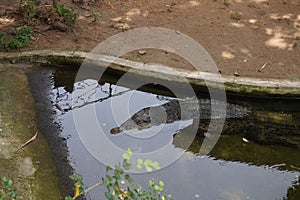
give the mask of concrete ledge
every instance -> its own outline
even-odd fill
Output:
[[[268,79],[245,77],[239,77],[224,75],[220,76],[216,74],[196,71],[189,71],[180,69],[176,69],[161,65],[147,64],[141,62],[137,62],[111,56],[75,51],[62,51],[41,50],[37,51],[32,51],[16,53],[12,53],[0,52],[0,60],[7,61],[39,63],[43,63],[65,65],[73,65],[80,66],[86,57],[92,63],[111,63],[116,64],[109,67],[113,69],[124,72],[128,72],[139,75],[149,77],[153,77],[169,81],[182,82],[187,80],[196,87],[204,87],[209,86],[215,88],[220,88],[223,83],[227,93],[249,96],[276,97],[281,97],[300,98],[300,81],[291,81],[283,79]],[[100,64],[99,67],[103,67]]]

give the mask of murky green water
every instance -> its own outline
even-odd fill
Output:
[[[300,173],[300,153],[299,148],[288,147],[280,144],[276,145],[261,145],[253,141],[245,142],[245,132],[251,134],[245,125],[250,121],[256,123],[261,123],[261,128],[272,129],[285,138],[300,145],[299,129],[300,121],[300,111],[299,100],[241,98],[237,99],[229,98],[229,102],[241,105],[251,110],[251,119],[247,118],[235,119],[234,124],[240,128],[225,129],[212,151],[205,156],[199,154],[204,137],[200,130],[188,149],[183,149],[182,144],[191,137],[188,127],[192,124],[193,119],[187,120],[181,124],[177,121],[162,125],[161,130],[158,134],[150,135],[151,131],[156,132],[158,127],[150,127],[144,130],[133,129],[126,133],[115,135],[110,134],[110,130],[128,119],[121,116],[124,109],[132,115],[147,106],[160,105],[170,101],[168,93],[157,89],[156,85],[149,85],[149,92],[143,88],[139,90],[130,90],[130,82],[125,85],[115,85],[116,79],[109,76],[102,78],[99,82],[92,80],[85,80],[79,84],[81,90],[73,91],[73,87],[76,71],[65,69],[57,69],[53,74],[53,85],[52,92],[49,96],[52,102],[56,117],[55,121],[60,124],[61,129],[60,136],[66,139],[69,152],[69,161],[75,171],[83,176],[84,183],[88,186],[92,185],[99,181],[104,174],[104,165],[92,156],[83,145],[75,121],[74,116],[81,115],[86,124],[86,134],[94,133],[94,128],[90,123],[93,117],[88,115],[87,110],[93,109],[99,126],[103,131],[95,132],[108,141],[102,141],[95,138],[91,148],[102,153],[107,157],[115,155],[107,150],[105,142],[109,141],[113,145],[123,149],[129,147],[135,152],[151,152],[168,146],[168,152],[160,155],[159,159],[163,159],[182,152],[182,156],[162,169],[152,173],[132,174],[135,180],[145,185],[149,179],[164,180],[166,184],[166,193],[171,193],[174,199],[222,199],[226,200],[239,199],[300,199],[299,177]],[[93,199],[103,199],[104,188],[97,188],[89,193],[88,198]],[[122,102],[122,98],[126,99],[130,95],[129,107],[125,106],[127,102]],[[119,118],[119,124],[115,122],[117,113]],[[114,101],[119,103],[112,109]],[[208,95],[199,93],[203,98]],[[262,130],[254,130],[258,132]]]

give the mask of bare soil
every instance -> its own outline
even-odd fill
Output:
[[[81,14],[71,30],[64,30],[39,23],[33,23],[34,29],[31,45],[21,50],[51,49],[60,50],[75,50],[90,51],[101,42],[113,35],[126,30],[139,27],[164,27],[184,33],[200,43],[214,59],[222,74],[242,76],[274,78],[279,78],[293,80],[300,80],[300,0],[169,0],[138,0],[62,0],[57,2],[73,9]],[[156,50],[148,50],[142,55],[135,51],[125,57],[146,62],[156,62],[175,67],[191,69],[192,67],[180,58],[170,53]],[[17,7],[17,0],[0,0],[0,17],[14,18],[14,22],[0,24],[0,30],[12,24],[24,20],[20,17],[9,13]],[[268,63],[262,71],[258,70],[266,63]],[[99,19],[95,19],[94,14],[99,14]],[[52,4],[52,0],[48,0],[48,4]]]

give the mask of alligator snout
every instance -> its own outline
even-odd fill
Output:
[[[120,133],[123,131],[119,128],[121,127],[115,127],[116,128],[112,128],[110,131],[110,133],[115,135]]]

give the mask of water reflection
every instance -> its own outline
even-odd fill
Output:
[[[135,179],[145,185],[149,179],[164,180],[166,184],[166,192],[172,194],[175,199],[282,199],[286,198],[291,199],[299,198],[300,153],[298,148],[292,148],[281,145],[259,145],[254,142],[245,143],[242,139],[244,135],[240,134],[241,128],[227,128],[210,154],[204,157],[198,154],[204,137],[209,137],[206,133],[206,126],[209,121],[200,120],[201,125],[195,138],[182,157],[168,167],[150,174],[142,174],[134,175]],[[147,152],[158,149],[167,144],[172,144],[174,152],[185,150],[185,141],[189,141],[194,127],[193,119],[175,120],[162,127],[156,126],[162,130],[161,134],[149,135],[153,127],[148,127],[142,130],[134,129],[125,134],[111,135],[111,130],[128,120],[128,115],[122,116],[121,111],[116,123],[111,106],[111,100],[116,99],[122,99],[122,95],[132,95],[130,106],[128,110],[130,116],[150,106],[163,105],[172,101],[173,97],[140,91],[135,91],[123,86],[117,86],[108,81],[98,82],[89,79],[77,84],[82,85],[82,90],[75,91],[63,80],[72,80],[72,77],[66,77],[66,73],[56,71],[55,77],[52,100],[62,108],[62,110],[56,109],[57,119],[62,127],[61,136],[66,138],[70,152],[70,161],[76,172],[81,174],[85,183],[90,186],[100,180],[104,173],[104,166],[92,157],[82,145],[76,130],[72,113],[74,109],[83,110],[87,107],[95,106],[99,123],[102,127],[106,137],[119,147],[125,149],[130,146],[135,152]],[[256,104],[252,108],[249,102],[245,103],[235,102],[251,109],[251,114],[262,123],[275,124],[279,129],[294,131],[288,139],[298,144],[300,141],[297,134],[299,110],[280,110],[277,106],[275,111],[264,110]],[[229,121],[226,125],[239,127],[250,122],[239,119],[234,121]],[[101,199],[103,188],[92,191],[89,195],[91,199]],[[136,135],[144,135],[147,139],[141,137]],[[115,109],[122,109],[122,105]],[[271,115],[262,113],[267,113],[276,113]],[[63,74],[62,78],[59,74]]]

